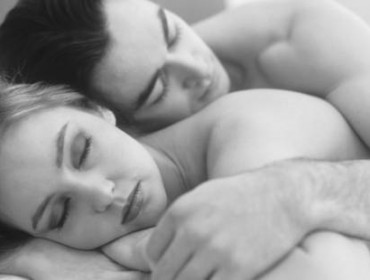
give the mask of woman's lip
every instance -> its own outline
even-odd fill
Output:
[[[201,101],[206,101],[206,100],[209,96],[214,90],[215,86],[215,84],[217,81],[216,72],[214,68],[213,68],[211,72],[210,70],[210,74],[208,79],[208,83],[207,87],[206,87],[204,92],[200,98]]]
[[[134,189],[131,192],[128,198],[126,205],[123,207],[122,212],[122,217],[121,224],[127,223],[135,219],[138,215],[141,209],[143,202],[143,198],[141,190],[141,184],[142,183],[138,182]]]

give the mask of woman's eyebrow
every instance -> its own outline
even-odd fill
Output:
[[[59,169],[62,166],[64,157],[64,146],[66,130],[68,126],[68,121],[67,123],[63,125],[59,132],[57,136],[56,143],[56,165]]]
[[[158,6],[157,17],[158,17],[161,24],[162,32],[163,32],[164,40],[166,44],[169,42],[169,32],[167,18],[164,9],[162,7]]]

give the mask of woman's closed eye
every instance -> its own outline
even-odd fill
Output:
[[[48,229],[51,230],[61,230],[64,226],[69,216],[71,204],[71,198],[69,197],[62,197],[57,203],[53,210],[49,223]]]
[[[72,164],[75,169],[79,170],[83,168],[87,161],[90,153],[91,151],[92,141],[92,137],[87,135],[84,133],[78,133],[73,141],[71,151]]]
[[[92,148],[92,136],[91,136],[84,132],[80,131],[74,137],[72,141],[71,148],[71,153],[72,165],[76,170],[80,170],[86,167]],[[48,228],[51,230],[62,230],[68,219],[71,207],[71,197],[63,196],[57,200],[56,204],[51,215]]]
[[[66,198],[63,203],[63,210],[57,225],[57,229],[62,229],[67,220],[69,215],[70,209],[70,204],[71,198]]]

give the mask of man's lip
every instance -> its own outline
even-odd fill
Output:
[[[142,183],[138,182],[134,189],[131,192],[125,205],[122,210],[122,217],[121,224],[127,223],[135,219],[138,215],[141,209],[141,207],[143,203],[143,197],[141,191],[141,184]]]

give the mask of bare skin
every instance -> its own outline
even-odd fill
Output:
[[[344,63],[346,66],[349,72],[346,72],[347,70],[343,73],[338,70],[340,78],[342,74],[348,78],[339,83],[336,78],[332,79],[328,79],[329,85],[325,84],[324,88],[335,88],[335,90],[329,92],[333,94],[327,94],[327,91],[325,91],[329,100],[333,102],[333,104],[337,105],[342,112],[348,117],[351,123],[359,133],[364,138],[366,142],[367,136],[366,132],[360,132],[363,131],[362,123],[363,125],[368,120],[364,118],[364,122],[358,119],[358,110],[353,110],[352,107],[347,107],[347,105],[351,103],[347,99],[347,92],[354,92],[353,89],[355,89],[355,93],[360,97],[358,105],[362,108],[362,106],[366,106],[367,100],[365,93],[367,86],[367,71],[363,72],[358,76],[356,72],[354,76],[353,74],[352,70],[358,66],[362,67],[366,70],[368,66],[366,64],[367,59],[363,59],[363,57],[353,61],[355,61],[354,68],[348,66],[348,64]],[[285,58],[286,58],[288,62],[293,62],[292,65],[298,67],[293,69],[292,74],[304,73],[294,79],[293,82],[298,81],[309,81],[309,74],[314,73],[313,77],[316,78],[318,77],[320,81],[322,76],[320,75],[314,75],[318,72],[310,71],[310,65],[302,64],[298,63],[295,59],[296,57],[292,55],[290,47],[291,45],[287,45],[285,41],[283,41],[282,44],[273,45],[278,48],[264,49],[269,51],[262,53],[265,54],[260,57],[262,62],[266,62],[274,75],[277,74],[278,79],[283,72],[278,71],[274,72],[274,67],[270,68],[271,66],[282,65],[280,64],[287,65],[282,61],[273,61],[278,57],[285,57],[281,54],[286,54]],[[344,51],[350,56],[343,56],[346,58],[350,57],[352,62],[353,53],[362,53],[362,48],[365,49],[367,44],[365,39],[364,44],[360,46],[356,44],[357,45],[351,45],[349,49]],[[315,61],[310,55],[310,50],[297,48],[296,50],[302,51],[302,57],[309,57],[308,62]],[[298,40],[292,42],[301,43],[303,44],[297,45],[302,47],[309,46],[306,41],[310,42],[312,40],[307,40],[299,41],[305,37],[294,38]],[[333,49],[330,44],[328,45],[324,45],[323,52],[328,54],[332,53]],[[265,81],[262,79],[255,78],[253,86],[259,86],[264,85]],[[325,59],[328,57],[323,55],[317,61],[319,66],[325,57]],[[353,42],[357,38],[359,34],[349,32],[354,39]],[[301,85],[297,85],[293,83],[294,89],[298,88],[299,90]],[[352,21],[357,25],[364,26],[355,20],[356,21]],[[301,66],[306,69],[307,72],[297,70],[302,70]],[[351,41],[348,36],[344,37],[342,38]],[[250,72],[254,73],[253,70],[254,68],[257,72],[257,68],[251,67],[252,71]],[[357,126],[356,127],[356,123],[360,123],[362,125]],[[326,43],[333,42],[329,39]],[[294,76],[287,75],[288,79],[289,78]],[[306,79],[300,79],[302,75]],[[284,83],[279,86],[285,87]],[[271,79],[272,82],[277,82],[273,79]],[[245,26],[255,26],[251,24]],[[279,56],[275,56],[278,52]],[[317,90],[314,87],[313,91]],[[319,93],[315,92],[315,94],[321,94]],[[222,55],[219,56],[222,58]],[[287,53],[284,51],[288,51]],[[293,46],[296,47],[296,45]],[[279,52],[282,51],[282,53]]]
[[[150,259],[157,265],[164,265],[165,272],[154,269],[153,279],[173,279],[175,274],[181,279],[192,275],[194,279],[205,277],[215,269],[219,278],[229,274],[230,279],[251,278],[270,268],[304,238],[306,234],[317,227],[322,218],[316,216],[316,209],[327,209],[327,204],[311,204],[312,194],[304,188],[296,191],[289,188],[289,184],[278,190],[272,184],[272,179],[263,187],[251,187],[250,178],[266,180],[260,172],[239,173],[265,165],[273,161],[302,156],[324,159],[350,159],[367,158],[368,154],[366,149],[353,133],[339,113],[322,100],[290,92],[278,92],[271,90],[256,90],[249,93],[236,93],[224,98],[193,117],[177,125],[146,137],[142,139],[160,168],[167,194],[170,202],[187,190],[193,189],[205,180],[212,179],[185,195],[171,207],[148,242]],[[3,141],[2,170],[3,202],[8,204],[2,211],[10,211],[11,205],[20,205],[23,200],[12,201],[15,185],[17,196],[23,192],[21,177],[27,178],[30,167],[33,175],[32,189],[46,185],[48,189],[39,189],[48,192],[52,185],[43,183],[52,179],[45,175],[46,165],[40,170],[33,162],[44,162],[45,158],[36,152],[30,152],[31,144],[33,149],[47,147],[46,142],[36,147],[39,137],[54,144],[52,131],[68,121],[74,127],[72,120],[78,121],[83,115],[59,109],[43,113],[14,127]],[[95,148],[91,161],[87,160],[88,169],[83,171],[86,177],[101,181],[101,172],[111,174],[110,169],[117,170],[116,165],[104,157],[98,161],[97,156],[106,154],[99,150],[113,146],[106,142],[110,135],[102,123],[96,124],[96,117],[90,120],[85,112],[83,119],[98,131],[88,131],[94,138]],[[67,187],[71,193],[70,182],[81,193],[92,197],[91,188],[95,197],[90,204],[85,203],[91,199],[82,200],[78,205],[95,209],[98,201],[105,201],[96,196],[96,192],[102,192],[101,196],[105,195],[105,188],[96,189],[90,186],[85,190],[79,189],[88,185],[80,181],[84,178],[68,176],[66,185],[63,173],[52,180],[58,183],[58,190]],[[60,242],[69,240],[62,236],[63,231],[59,230],[57,235],[47,233],[43,236]],[[81,230],[89,225],[71,218],[73,224]],[[119,263],[126,265],[125,258],[133,256],[121,252]],[[21,225],[25,219],[19,217],[11,222]],[[48,158],[55,154],[46,149],[43,154]],[[199,222],[206,217],[208,223],[199,228]],[[18,168],[10,172],[9,164],[17,164]],[[182,263],[188,254],[192,254],[191,261]],[[259,251],[261,258],[255,255],[262,244],[267,247]],[[85,232],[84,243],[86,247],[89,232]],[[13,153],[20,157],[22,164],[18,163]],[[105,250],[106,254],[114,258],[112,251]],[[113,157],[118,163],[125,159]],[[29,138],[20,137],[26,131]],[[100,209],[115,209],[101,205]],[[99,215],[111,213],[99,210]],[[137,250],[136,242],[129,242]],[[125,156],[131,165],[131,156]],[[278,219],[280,227],[273,226]],[[180,271],[176,270],[177,265],[183,266]],[[30,203],[30,196],[26,195],[26,201]],[[28,216],[31,209],[22,213]],[[36,121],[40,129],[34,129]],[[102,170],[93,176],[95,170]],[[71,228],[66,233],[73,232]],[[116,147],[115,152],[121,151]],[[248,203],[251,198],[254,202]],[[138,246],[142,249],[147,246]]]

